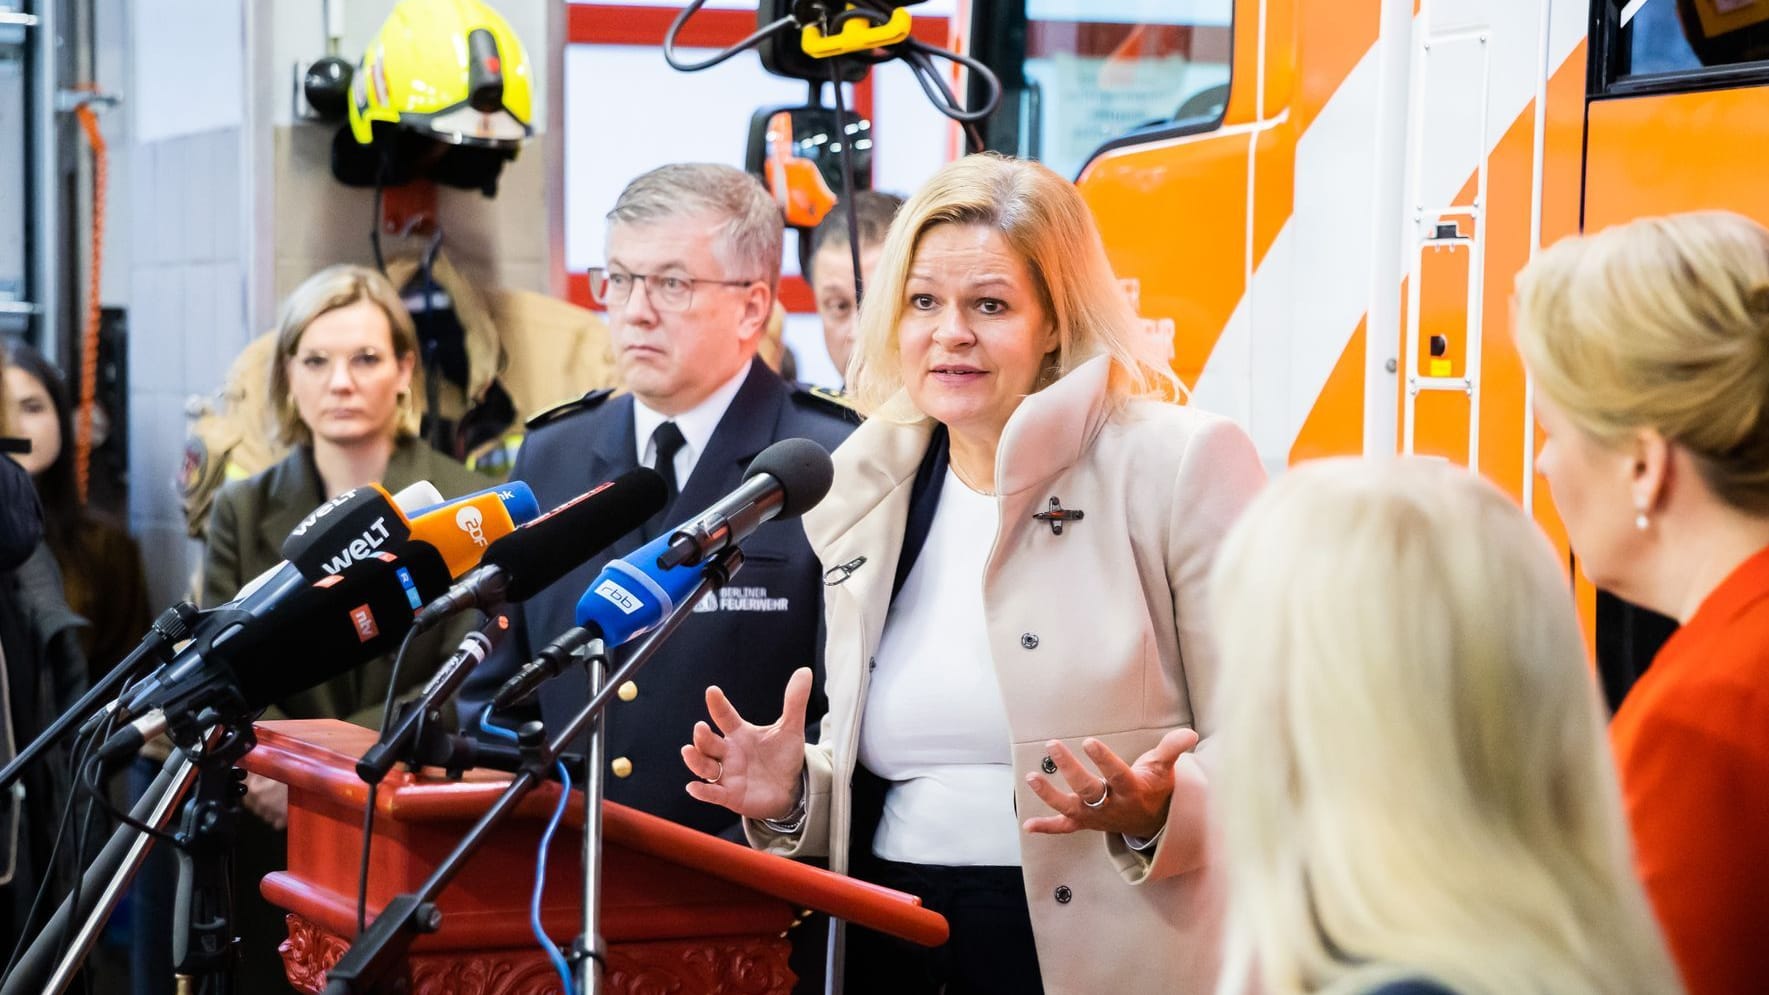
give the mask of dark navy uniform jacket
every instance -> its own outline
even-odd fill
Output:
[[[745,562],[716,604],[701,604],[634,678],[638,693],[630,703],[616,698],[609,707],[605,778],[606,798],[706,832],[721,833],[737,823],[733,812],[690,799],[683,786],[693,777],[679,757],[696,721],[706,719],[705,688],[716,683],[748,720],[767,724],[779,716],[787,678],[799,667],[813,666],[817,682],[807,726],[814,730],[823,710],[821,569],[797,520],[765,523],[742,545]],[[665,517],[668,529],[697,515],[741,484],[747,464],[770,443],[802,436],[833,450],[857,424],[854,414],[822,394],[786,383],[757,359]],[[596,392],[569,406],[536,418],[516,460],[512,477],[530,484],[543,510],[556,506],[638,465],[633,397]],[[607,562],[636,549],[645,540],[637,530],[533,598],[508,610],[513,629],[462,689],[460,715],[473,722],[499,685],[537,650],[574,625],[576,601]],[[541,716],[550,735],[560,730],[587,700],[587,676],[575,666],[543,687],[538,696]]]

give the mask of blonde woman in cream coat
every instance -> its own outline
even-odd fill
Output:
[[[743,813],[752,844],[784,856],[826,856],[834,869],[920,894],[953,926],[947,947],[925,952],[852,929],[847,936],[847,992],[1207,992],[1215,977],[1221,896],[1207,840],[1206,775],[1192,748],[1215,730],[1207,710],[1218,663],[1208,632],[1202,592],[1220,538],[1264,480],[1248,437],[1230,421],[1148,398],[1171,384],[1171,373],[1137,357],[1144,336],[1113,278],[1088,212],[1071,185],[1039,164],[976,155],[945,167],[897,216],[862,314],[860,352],[848,377],[870,418],[837,452],[835,487],[804,523],[825,570],[828,714],[813,747],[803,744],[808,670],[793,680],[778,723],[754,726],[709,688],[710,716],[683,751],[694,796]],[[867,786],[883,789],[883,810],[862,814]]]

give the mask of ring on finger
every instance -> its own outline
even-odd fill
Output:
[[[1090,809],[1097,809],[1103,806],[1110,796],[1110,790],[1109,783],[1102,782],[1102,792],[1098,799],[1093,801],[1088,801],[1083,798],[1083,804]]]
[[[718,770],[713,777],[704,778],[705,782],[709,784],[717,784],[721,780],[723,772],[723,766],[722,761],[714,761],[718,766]]]

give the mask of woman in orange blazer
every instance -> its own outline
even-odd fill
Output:
[[[1518,344],[1538,386],[1538,419],[1548,438],[1538,459],[1583,570],[1593,582],[1682,623],[1625,700],[1610,727],[1641,875],[1691,994],[1759,992],[1769,985],[1769,230],[1741,216],[1715,212],[1652,218],[1560,243],[1539,256],[1517,279],[1516,317]]]

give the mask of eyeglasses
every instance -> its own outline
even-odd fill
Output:
[[[660,311],[686,311],[691,307],[695,285],[702,284],[745,288],[758,280],[715,280],[664,274],[638,274],[598,267],[588,270],[590,295],[594,302],[605,307],[619,307],[626,303],[637,283],[645,283],[650,303]]]

